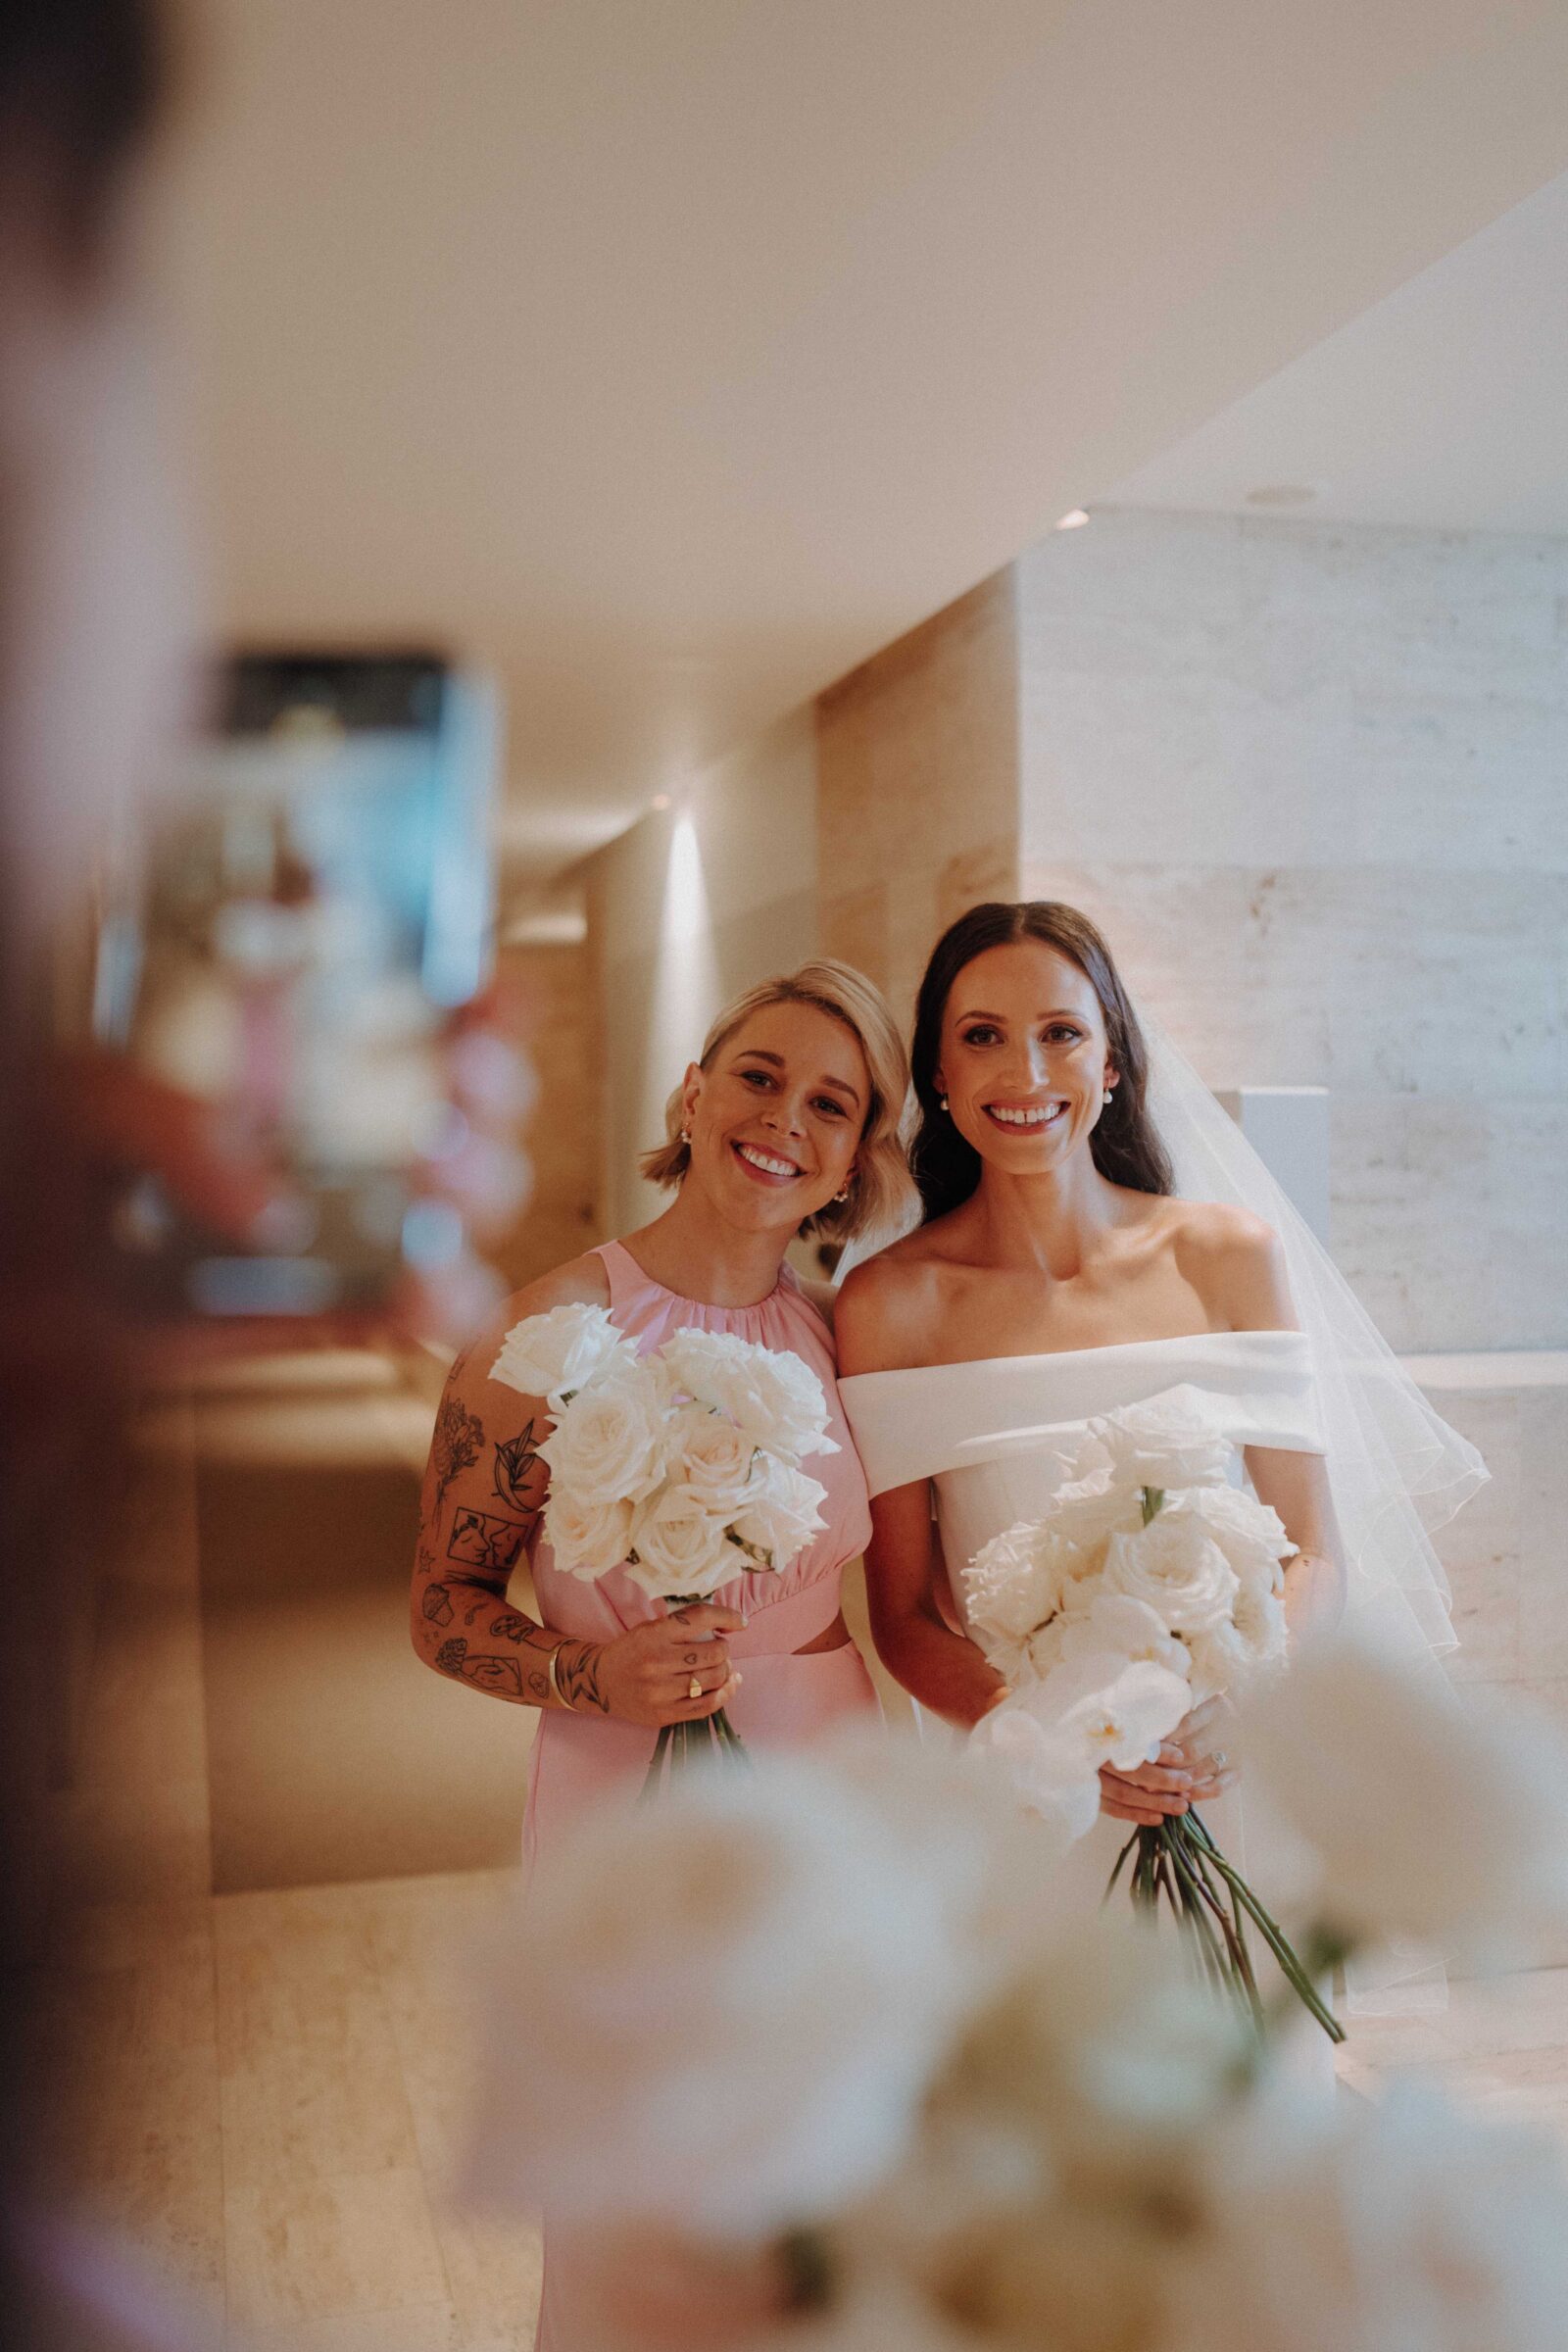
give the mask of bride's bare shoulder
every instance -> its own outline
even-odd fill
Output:
[[[854,1267],[839,1288],[835,1309],[834,1329],[841,1374],[900,1368],[924,1359],[918,1341],[938,1303],[943,1254],[933,1244],[936,1227],[920,1227]]]
[[[1180,1271],[1198,1293],[1218,1326],[1237,1330],[1294,1328],[1297,1320],[1289,1289],[1284,1251],[1276,1231],[1262,1218],[1238,1204],[1173,1200],[1167,1203],[1171,1243]]]

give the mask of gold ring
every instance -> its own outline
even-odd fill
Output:
[[[689,1683],[687,1695],[690,1700],[695,1700],[703,1695],[703,1686],[699,1678],[695,1674]]]

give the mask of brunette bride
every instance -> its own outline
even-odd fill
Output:
[[[938,942],[920,989],[911,1058],[918,1121],[911,1156],[924,1221],[845,1278],[837,1312],[842,1398],[868,1477],[873,1532],[866,1558],[872,1628],[883,1662],[926,1709],[970,1728],[1004,1695],[1004,1683],[965,1631],[958,1572],[991,1537],[1022,1520],[1044,1518],[1086,1420],[1183,1386],[1199,1390],[1295,1545],[1285,1571],[1285,1611],[1294,1629],[1343,1612],[1427,1655],[1446,1635],[1446,1592],[1420,1518],[1442,1519],[1485,1474],[1475,1454],[1431,1413],[1236,1129],[1178,1056],[1159,1044],[1153,1116],[1147,1039],[1102,936],[1076,908],[1042,902],[976,906]],[[1219,1797],[1235,1778],[1217,1701],[1194,1712],[1150,1764],[1102,1774],[1102,1821],[1071,1861],[1085,1891],[1100,1886],[1125,1830]],[[1216,1825],[1229,1851],[1241,1836],[1221,1808]]]

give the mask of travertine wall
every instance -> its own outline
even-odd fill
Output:
[[[948,922],[978,899],[1017,896],[1019,884],[1019,753],[1016,621],[1011,572],[987,581],[836,684],[817,704],[817,821],[823,951],[856,963],[888,992],[898,1017],[906,1020],[929,949]]]
[[[524,1044],[534,1068],[538,1093],[524,1140],[533,1167],[533,1186],[525,1209],[504,1246],[489,1252],[513,1289],[574,1256],[598,1238],[602,1054],[588,946],[564,942],[502,948],[498,959],[499,976],[517,1004]]]
[[[1102,922],[1135,982],[1211,1084],[1321,1084],[1331,1088],[1335,1254],[1395,1345],[1407,1350],[1546,1347],[1568,1341],[1568,1272],[1561,1165],[1568,1149],[1568,541],[1114,513],[1034,549],[1016,565],[1024,888],[1077,900]]]
[[[648,1219],[664,1199],[636,1174],[637,1156],[663,1137],[663,1104],[722,1004],[737,991],[818,953],[814,741],[811,711],[802,709],[751,745],[672,793],[673,808],[649,816],[600,853],[586,867],[594,996],[603,1050],[598,1069],[601,1109],[600,1217],[605,1233],[621,1233]]]

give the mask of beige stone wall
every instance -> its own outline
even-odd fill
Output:
[[[1019,747],[1014,592],[1011,572],[988,580],[836,684],[817,704],[817,805],[823,950],[860,967],[887,992],[900,1020],[906,1020],[929,949],[948,922],[978,899],[1016,896],[1019,877]]]
[[[504,1245],[490,1252],[511,1286],[516,1288],[577,1254],[599,1238],[603,1050],[591,960],[586,944],[553,943],[502,949],[498,975],[518,1004],[523,1039],[537,1078],[538,1098],[524,1139],[534,1169],[533,1190],[524,1212]]]
[[[1344,1269],[1396,1347],[1413,1350],[1550,1347],[1568,1341],[1568,1261],[1560,1172],[1568,1134],[1568,541],[1142,514],[1110,514],[1030,551],[1017,566],[1024,883],[1030,895],[1070,897],[1102,922],[1129,975],[1211,1085],[1317,1083],[1331,1090],[1334,1249]]]
[[[815,754],[811,713],[804,709],[671,795],[671,808],[648,815],[586,865],[593,984],[602,1052],[599,1200],[602,1233],[620,1234],[649,1219],[664,1199],[637,1175],[637,1156],[663,1137],[663,1104],[722,1004],[735,993],[818,952]]]

